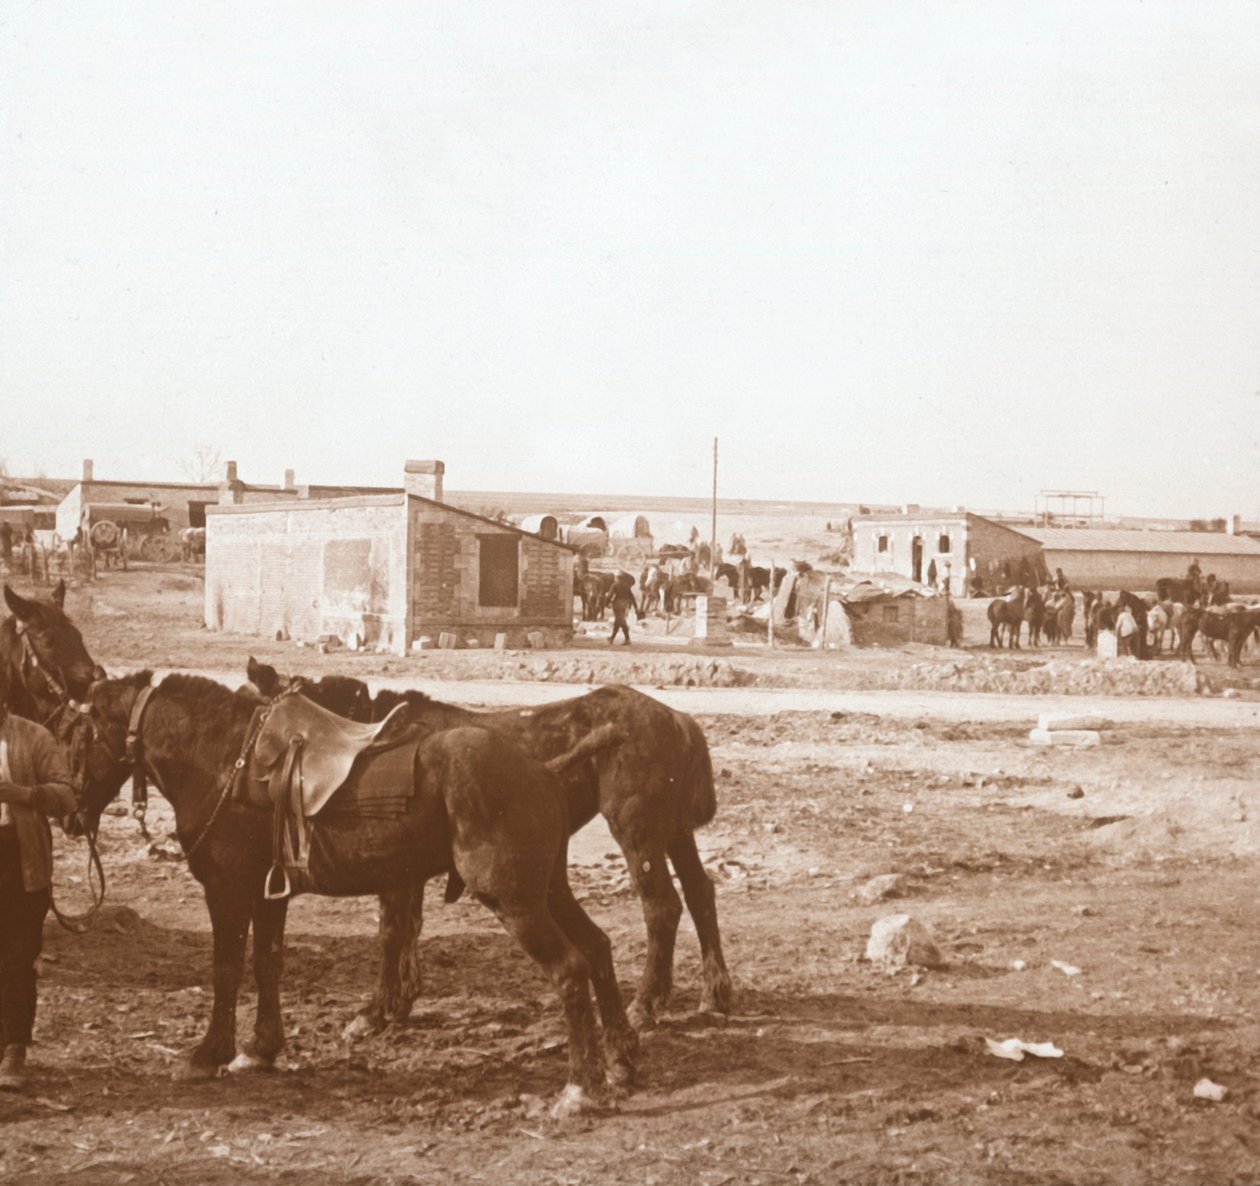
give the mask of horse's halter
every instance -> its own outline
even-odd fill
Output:
[[[21,669],[25,683],[32,673],[37,673],[57,703],[57,707],[42,723],[47,727],[50,722],[68,707],[73,708],[75,705],[68,691],[64,673],[61,668],[57,667],[55,676],[49,669],[48,665],[42,663],[30,639],[28,623],[18,619],[15,624],[15,631],[21,643],[22,651]]]

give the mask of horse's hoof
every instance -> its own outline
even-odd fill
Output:
[[[631,1003],[627,1011],[627,1018],[630,1024],[634,1029],[639,1031],[654,1028],[658,1020],[655,1009],[636,1000]]]
[[[584,1115],[588,1115],[601,1110],[599,1105],[586,1090],[577,1084],[568,1083],[551,1109],[551,1118],[561,1121]]]
[[[216,1079],[227,1072],[224,1066],[190,1062],[182,1064],[173,1072],[173,1079],[178,1082],[202,1082]]]
[[[342,1032],[342,1039],[348,1042],[354,1042],[379,1034],[385,1027],[384,1022],[365,1013],[359,1013],[347,1023]]]
[[[627,1058],[619,1057],[610,1061],[607,1068],[608,1082],[615,1088],[623,1089],[628,1088],[634,1083],[637,1072],[634,1063]]]
[[[240,1052],[227,1067],[228,1072],[235,1074],[265,1073],[275,1071],[274,1059],[270,1059],[244,1052]]]

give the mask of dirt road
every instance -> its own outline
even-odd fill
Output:
[[[1248,1183],[1260,1180],[1260,1078],[1253,1061],[1260,1042],[1260,908],[1254,886],[1260,843],[1260,762],[1254,703],[1247,700],[1002,696],[796,688],[647,690],[696,715],[710,743],[720,796],[717,819],[700,833],[738,998],[729,1020],[698,1015],[698,948],[686,918],[678,940],[674,1010],[643,1038],[640,1084],[603,1114],[559,1124],[546,1111],[564,1081],[563,1029],[552,991],[484,909],[469,901],[431,905],[422,942],[426,986],[411,1023],[352,1047],[340,1032],[374,982],[376,901],[302,898],[291,907],[284,991],[288,1059],[279,1074],[182,1085],[171,1074],[206,1026],[211,989],[209,929],[201,894],[169,840],[169,811],[154,800],[155,856],[126,817],[107,817],[102,837],[111,901],[99,927],[80,937],[49,928],[31,1093],[0,1100],[0,1177],[42,1183],[374,1182],[767,1186],[771,1184]],[[611,939],[622,986],[628,993],[644,960],[644,925],[619,855],[597,826],[573,844],[573,885]],[[242,677],[248,643],[196,634],[94,619],[85,635],[112,662],[157,662]],[[861,958],[873,922],[901,911],[924,923],[940,948],[942,966],[885,973]],[[380,669],[369,674],[469,704],[531,704],[582,689],[545,683],[431,681]],[[1029,744],[1026,732],[1041,710],[1100,711],[1114,723],[1094,750],[1046,750]],[[85,905],[81,848],[59,841],[59,895],[70,910]],[[1063,1057],[1001,1060],[985,1041],[1053,1042]],[[870,879],[896,874],[890,898],[868,901]],[[1194,1095],[1204,1078],[1226,1089],[1220,1103]],[[239,1033],[251,1025],[252,985],[246,984]]]

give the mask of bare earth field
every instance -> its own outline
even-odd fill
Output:
[[[433,895],[423,941],[426,989],[409,1024],[350,1046],[340,1032],[375,980],[376,901],[302,898],[290,910],[285,985],[288,1052],[281,1072],[186,1085],[171,1073],[206,1026],[210,997],[210,928],[199,890],[173,846],[165,804],[153,801],[153,853],[126,816],[106,817],[101,838],[110,896],[96,928],[81,936],[48,926],[32,1090],[0,1101],[0,1176],[43,1183],[396,1182],[753,1186],[786,1183],[1248,1183],[1260,1180],[1260,915],[1254,885],[1260,833],[1254,656],[1233,676],[1206,662],[1199,678],[1175,663],[1160,677],[1102,676],[1078,646],[1014,658],[924,648],[839,655],[742,645],[702,654],[649,627],[626,651],[594,640],[548,655],[458,652],[408,657],[335,654],[205,632],[193,570],[112,574],[67,602],[93,654],[114,673],[142,666],[210,671],[241,681],[250,652],[292,671],[340,671],[425,689],[465,703],[524,703],[570,693],[567,686],[622,678],[696,713],[711,746],[719,794],[718,818],[700,835],[738,996],[730,1019],[698,1015],[698,948],[686,917],[679,937],[674,1012],[643,1037],[640,1083],[602,1114],[557,1123],[547,1113],[566,1076],[562,1021],[552,990],[482,907]],[[597,821],[572,843],[573,886],[608,934],[627,995],[645,954],[644,924],[617,851]],[[861,958],[872,922],[904,911],[932,930],[946,966],[885,974]],[[1112,718],[1103,746],[1086,750],[1039,749],[1026,739],[1039,711],[1064,702]],[[57,894],[64,910],[86,907],[83,847],[59,840]],[[986,1041],[1054,1042],[1063,1058],[997,1059]],[[868,905],[854,895],[872,876],[901,874],[895,897]],[[1194,1097],[1203,1077],[1228,1089],[1221,1103]],[[247,977],[239,1033],[252,1023],[252,986]],[[982,637],[968,605],[968,643]],[[1230,687],[1231,698],[1184,689]]]

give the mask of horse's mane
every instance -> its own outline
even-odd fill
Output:
[[[237,696],[233,690],[210,678],[191,674],[173,673],[166,675],[157,688],[166,690],[188,702],[185,706],[190,715],[195,716],[202,712],[217,711],[242,705],[249,705],[251,701]],[[144,676],[151,677],[152,672],[138,672],[132,679]],[[143,682],[136,686],[144,686]]]

